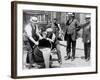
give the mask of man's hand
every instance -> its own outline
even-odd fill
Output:
[[[42,38],[44,37],[40,37],[40,40],[44,39]]]
[[[35,45],[38,45],[39,44],[38,40],[36,43],[35,41]]]
[[[45,38],[48,40],[52,42],[54,41],[48,38]]]
[[[90,43],[90,40],[87,40],[87,43]]]

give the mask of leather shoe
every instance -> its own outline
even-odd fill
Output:
[[[66,60],[70,59],[70,56],[66,56],[65,59]]]
[[[75,59],[75,57],[71,57],[71,61],[74,61]]]

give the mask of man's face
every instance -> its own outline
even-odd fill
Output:
[[[73,19],[74,17],[75,16],[69,15],[69,19]]]
[[[53,32],[47,32],[47,34],[51,34]]]
[[[38,23],[37,20],[32,21],[32,24],[34,25]]]
[[[90,18],[86,18],[86,20],[85,18],[86,22],[90,21]]]
[[[53,23],[56,23],[58,21],[54,20],[53,19]]]
[[[43,37],[46,38],[46,33],[43,33]]]

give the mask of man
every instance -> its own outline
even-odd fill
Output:
[[[61,37],[60,39],[59,35],[61,31],[61,29],[60,24],[57,23],[57,19],[55,18],[54,17],[51,27],[53,30],[54,35],[55,33],[55,39],[54,43],[57,51],[58,60],[61,65],[62,62],[60,49],[59,40],[61,40]]]
[[[55,37],[56,37],[54,33],[53,32],[52,28],[49,28],[45,31],[47,32],[46,37],[46,39],[50,41],[52,44],[52,49],[51,50],[55,48],[56,44],[55,46],[54,40],[55,42]]]
[[[42,37],[40,36],[37,24],[38,22],[37,17],[32,17],[31,16],[30,21],[25,27],[25,31],[28,39],[29,45],[30,43],[30,48],[31,48],[28,52],[27,57],[27,61],[26,59],[27,63],[31,64],[30,65],[29,68],[33,67],[34,66],[39,66],[35,63],[34,58],[34,53],[33,52],[36,44],[37,46],[39,43],[38,44],[38,39]]]
[[[86,15],[86,18],[85,16],[86,23],[84,27],[83,28],[83,37],[82,35],[83,38],[84,46],[85,60],[88,61],[90,60],[90,55],[91,41],[91,30],[90,19],[90,15]]]
[[[77,31],[78,26],[79,28],[79,23],[77,19],[75,19],[75,15],[76,14],[72,13],[67,14],[69,15],[69,19],[66,24],[67,29],[66,30],[65,37],[67,41],[67,46],[66,50],[67,52],[67,56],[65,56],[65,60],[67,60],[71,58],[72,62],[75,58],[75,53],[76,45]],[[71,45],[72,47],[72,57],[71,54]]]
[[[47,34],[46,37],[49,41],[54,42],[55,38],[55,34],[53,32],[52,28],[47,28],[49,29],[46,29]]]
[[[51,49],[52,51],[55,47],[56,46],[54,42],[55,40],[55,34],[53,33],[53,29],[51,28],[47,28],[46,31],[47,35],[46,33],[46,39],[50,41],[51,45],[52,45]],[[49,57],[50,61],[49,63],[50,67],[49,65],[50,69],[52,66],[52,57],[50,53],[50,59]]]

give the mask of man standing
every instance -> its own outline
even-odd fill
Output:
[[[86,21],[86,23],[84,27],[83,28],[83,37],[82,35],[84,44],[84,50],[86,62],[87,61],[91,60],[90,59],[90,55],[91,41],[91,30],[90,19],[90,15],[86,15],[85,19]]]
[[[69,19],[66,24],[67,29],[66,30],[65,37],[66,39],[64,40],[67,40],[67,46],[66,50],[67,52],[67,56],[65,56],[65,60],[67,60],[71,58],[72,60],[72,62],[75,58],[75,53],[76,45],[77,31],[78,26],[79,28],[79,23],[77,19],[75,19],[75,13],[69,13],[68,16],[69,14]],[[71,45],[72,47],[72,58],[71,55]]]
[[[34,66],[38,66],[35,62],[34,57],[34,53],[33,53],[35,46],[36,45],[40,44],[38,43],[38,39],[42,37],[40,36],[37,24],[38,19],[37,21],[37,17],[32,17],[31,16],[30,21],[25,27],[25,30],[28,40],[30,47],[30,48],[27,55],[27,59],[26,60],[28,64],[29,62],[30,66],[29,65],[30,68]]]
[[[57,51],[58,60],[61,65],[62,62],[60,49],[59,40],[61,40],[60,36],[59,38],[59,32],[60,34],[61,30],[60,24],[57,23],[57,19],[55,18],[54,17],[52,24],[51,25],[52,30],[53,28],[53,32],[55,35],[55,39],[54,43]]]

